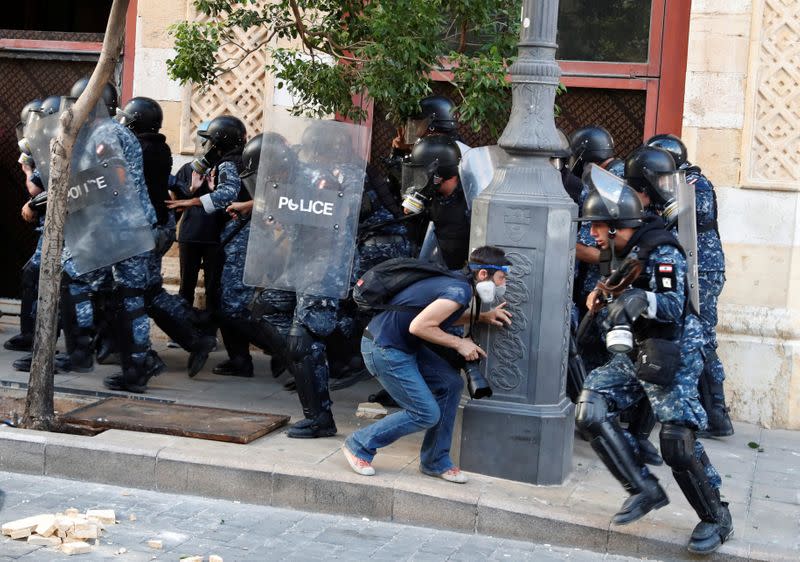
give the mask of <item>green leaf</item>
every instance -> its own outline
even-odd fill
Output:
[[[747,446],[752,449],[757,449],[761,446],[757,443],[752,441],[748,443]]]

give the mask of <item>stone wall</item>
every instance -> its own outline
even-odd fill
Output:
[[[800,428],[800,383],[798,293],[800,286],[800,224],[798,194],[800,187],[800,47],[800,2],[776,0],[698,0],[692,6],[683,130],[692,161],[700,165],[717,187],[720,212],[720,229],[726,254],[727,283],[720,304],[720,353],[728,375],[728,400],[735,418],[769,426]]]

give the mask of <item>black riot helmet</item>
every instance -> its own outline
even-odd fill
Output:
[[[574,174],[581,178],[585,166],[589,163],[594,163],[599,164],[608,159],[614,157],[614,142],[610,133],[604,128],[600,126],[594,125],[581,128],[572,133],[570,140],[570,147],[572,154],[571,168]]]
[[[663,149],[649,146],[643,146],[636,150],[626,159],[624,176],[627,183],[637,191],[648,194],[653,199],[659,200],[659,196],[655,180],[659,175],[672,173],[677,169],[671,153]]]
[[[604,222],[614,229],[621,228],[639,228],[642,224],[642,204],[635,191],[628,185],[620,183],[617,189],[593,189],[589,194],[584,202],[579,219],[582,222]]]
[[[408,164],[418,168],[431,169],[435,174],[445,180],[458,175],[458,167],[461,157],[460,151],[455,141],[446,136],[432,136],[421,138],[415,143],[410,156]]]
[[[243,184],[253,198],[255,197],[256,185],[260,162],[263,155],[267,166],[266,173],[270,176],[264,179],[272,182],[285,181],[292,177],[297,163],[297,155],[284,137],[273,131],[257,135],[248,141],[242,152],[242,162],[243,166],[240,176]]]
[[[116,88],[111,83],[107,82],[103,87],[101,97],[105,106],[107,107],[109,116],[115,115],[118,104],[118,96]],[[83,77],[74,83],[70,91],[70,97],[77,99],[83,92],[86,88],[89,82],[90,77]]]
[[[163,112],[161,106],[153,99],[146,97],[134,97],[127,102],[123,108],[117,110],[117,119],[123,125],[129,128],[136,134],[149,133],[156,133],[160,130],[163,120]]]
[[[420,113],[415,117],[429,119],[429,128],[435,131],[442,132],[453,132],[457,127],[457,122],[454,116],[455,105],[448,97],[438,95],[429,96],[420,100]]]
[[[31,116],[31,112],[38,112],[43,101],[39,99],[34,99],[27,103],[22,109],[20,113],[20,121],[16,124],[15,129],[17,141],[23,141],[24,137],[24,128]],[[26,152],[31,151],[26,141],[19,145],[21,151]]]
[[[42,104],[42,100],[38,99],[34,99],[27,103],[22,109],[20,113],[20,122],[24,124],[28,121],[31,111],[36,112],[40,109]]]
[[[41,102],[40,106],[36,111],[43,116],[51,115],[57,113],[61,110],[62,104],[62,98],[59,96],[49,96]]]
[[[676,169],[680,169],[688,160],[687,148],[680,138],[672,134],[659,134],[652,137],[645,142],[646,146],[660,148],[669,152],[672,156],[675,163]]]
[[[403,188],[405,193],[402,206],[413,214],[421,212],[426,204],[440,188],[442,182],[458,175],[458,166],[462,155],[455,140],[443,135],[433,135],[421,138],[415,143],[410,154],[403,163]]]
[[[234,116],[223,115],[210,120],[207,129],[198,131],[198,135],[204,139],[203,147],[206,152],[202,155],[191,162],[193,170],[202,175],[207,174],[226,154],[242,148],[245,144],[246,128],[243,122]]]
[[[405,130],[405,142],[412,145],[420,138],[431,132],[447,135],[455,135],[458,123],[454,116],[455,105],[449,98],[439,95],[433,95],[419,100],[420,111],[410,116],[407,120]]]

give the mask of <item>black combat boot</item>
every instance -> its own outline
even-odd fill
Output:
[[[202,369],[207,361],[209,354],[216,348],[216,336],[202,335],[197,337],[187,361],[187,372],[189,377],[195,377]]]
[[[135,360],[131,359],[123,362],[123,371],[104,378],[104,384],[108,389],[136,393],[142,393],[146,392],[147,384],[152,375],[148,371],[148,358],[141,360]]]
[[[719,490],[712,485],[706,470],[711,464],[704,451],[698,458],[694,429],[680,425],[667,423],[663,425],[660,433],[661,447],[666,463],[672,468],[673,476],[690,504],[701,520],[696,526],[691,536],[688,546],[688,551],[699,554],[709,554],[715,551],[733,535],[733,524],[727,502],[721,502]]]
[[[727,406],[725,400],[723,384],[715,382],[708,377],[702,377],[706,379],[701,385],[701,393],[703,404],[708,416],[708,424],[707,429],[698,431],[697,435],[700,437],[725,437],[734,435],[734,430]]]
[[[224,376],[231,376],[247,378],[252,378],[254,375],[252,357],[248,355],[246,356],[237,355],[219,364],[212,369],[213,374]]]
[[[33,335],[24,333],[21,332],[13,336],[3,344],[3,347],[8,350],[14,351],[31,352],[33,343]]]
[[[323,410],[315,416],[311,418],[306,418],[295,423],[287,432],[287,437],[292,438],[305,439],[336,436],[337,430],[332,414],[331,410]]]
[[[590,390],[583,390],[578,400],[576,415],[576,426],[585,436],[594,450],[612,474],[630,494],[612,520],[614,524],[622,525],[631,523],[641,518],[652,510],[661,508],[669,503],[668,497],[654,476],[648,475],[644,465],[636,455],[631,445],[613,415],[609,415],[608,404],[603,394]]]

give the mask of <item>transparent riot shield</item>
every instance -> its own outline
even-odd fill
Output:
[[[123,148],[124,142],[136,142],[135,139],[124,139],[125,131],[120,124],[107,117],[107,110],[98,106],[95,115],[104,115],[99,118],[92,116],[80,130],[74,147],[67,204],[67,217],[64,228],[65,247],[72,256],[75,267],[79,274],[90,272],[151,250],[155,246],[152,226],[147,220],[137,188],[130,173],[130,165],[141,165],[141,162],[127,162]]]
[[[331,298],[343,298],[348,294],[369,145],[369,135],[365,127],[336,121],[307,119],[274,113],[266,118],[265,139],[268,132],[277,133],[286,139],[286,149],[276,150],[273,144],[278,135],[270,135],[274,141],[262,143],[244,275],[245,284],[264,288],[285,290]]]
[[[471,148],[463,153],[459,166],[459,173],[468,206],[472,208],[472,201],[490,184],[496,170],[505,154],[502,148],[496,145]]]
[[[685,251],[687,263],[687,280],[689,297],[695,311],[700,312],[699,293],[698,252],[697,235],[696,202],[693,186],[687,183],[684,170],[678,170],[673,174],[674,180],[677,185],[676,195],[679,212],[677,221],[678,233],[678,239]]]
[[[59,130],[61,113],[68,103],[66,98],[62,98],[61,106],[62,110],[51,114],[47,114],[40,112],[30,112],[29,118],[24,129],[24,134],[28,148],[42,179],[43,185],[48,186],[49,182],[50,160],[50,148],[51,142],[56,136]]]

